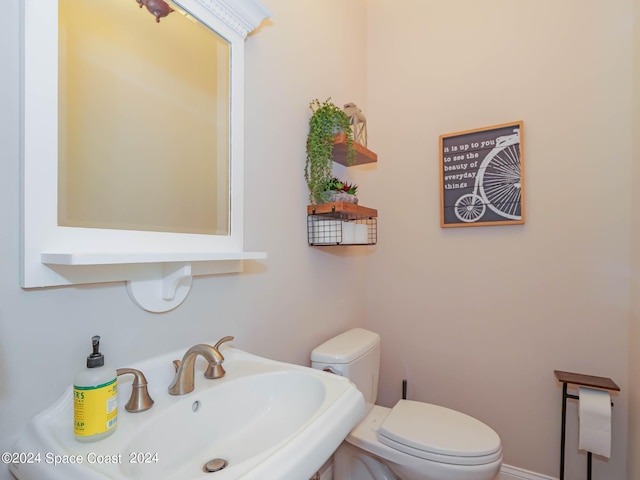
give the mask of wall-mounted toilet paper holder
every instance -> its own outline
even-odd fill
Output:
[[[564,480],[565,447],[566,427],[566,403],[568,398],[579,400],[579,396],[567,393],[568,384],[573,384],[579,386],[590,387],[613,391],[620,391],[620,389],[614,381],[607,377],[602,377],[554,370],[555,377],[563,384],[562,407],[562,421],[561,444],[560,467],[560,473],[559,480]],[[587,451],[587,479],[591,480],[592,476],[592,453]]]

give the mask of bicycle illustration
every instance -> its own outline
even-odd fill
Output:
[[[486,156],[480,165],[476,177],[473,192],[460,196],[454,206],[455,215],[461,222],[470,223],[478,221],[485,213],[487,207],[500,216],[512,220],[521,220],[521,182],[520,143],[520,128],[515,128],[513,134],[496,138],[496,145]]]

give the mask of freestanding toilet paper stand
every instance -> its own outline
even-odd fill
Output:
[[[620,389],[613,380],[607,377],[603,377],[580,374],[556,370],[554,370],[556,378],[563,384],[562,407],[562,423],[561,444],[560,467],[560,475],[559,480],[564,480],[565,445],[566,429],[566,403],[568,398],[579,400],[579,396],[567,393],[567,387],[569,383],[580,386],[597,388],[614,391],[620,391]],[[591,480],[592,476],[592,453],[587,451],[587,479]]]

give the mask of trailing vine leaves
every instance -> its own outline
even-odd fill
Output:
[[[353,143],[353,134],[351,130],[349,118],[344,111],[331,102],[331,97],[323,102],[315,99],[308,105],[313,113],[309,121],[309,131],[306,146],[305,178],[310,192],[309,199],[311,203],[316,204],[325,202],[323,192],[327,189],[333,178],[332,173],[332,158],[335,134],[343,132],[346,136],[347,152],[347,163],[352,164],[355,159],[356,152]]]

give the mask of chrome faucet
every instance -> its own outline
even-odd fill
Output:
[[[181,395],[189,393],[194,390],[194,384],[195,362],[197,356],[201,355],[207,360],[208,366],[204,374],[205,378],[216,379],[223,377],[226,373],[222,365],[224,358],[218,349],[222,343],[235,339],[231,336],[227,336],[218,341],[213,347],[207,344],[197,344],[188,349],[184,355],[182,361],[177,360],[173,362],[176,369],[176,374],[172,383],[168,388],[169,394],[174,395]]]
[[[148,393],[147,382],[146,378],[142,372],[138,370],[130,368],[121,368],[116,370],[117,376],[128,374],[134,374],[134,379],[132,385],[132,391],[129,399],[125,406],[126,410],[132,413],[138,413],[147,410],[152,407],[154,401]]]

